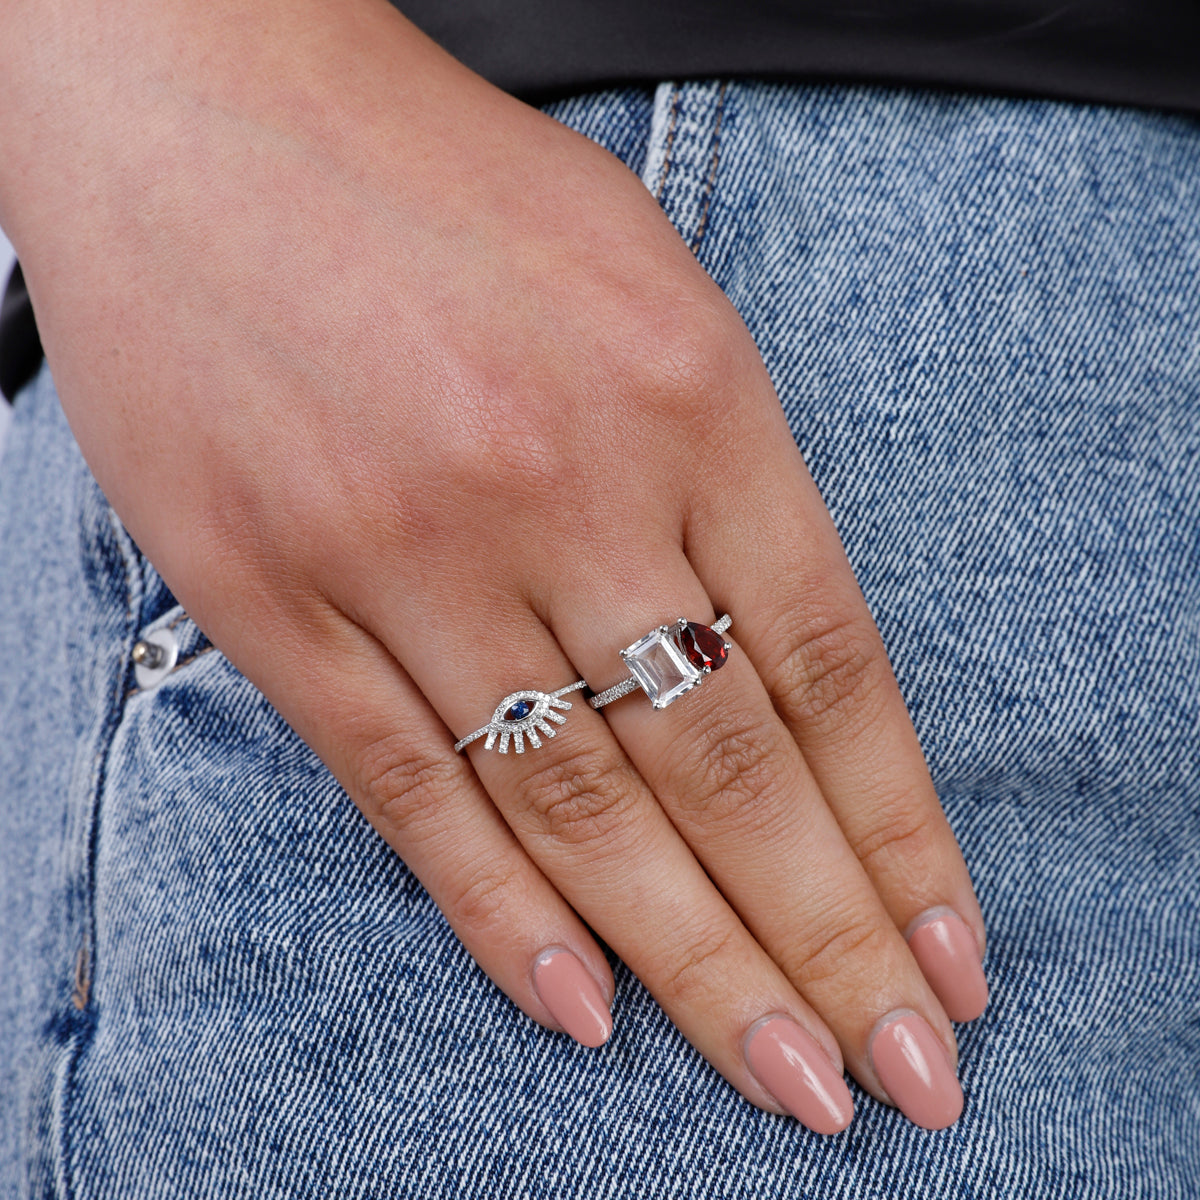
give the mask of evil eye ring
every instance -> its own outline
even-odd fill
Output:
[[[509,694],[498,704],[490,722],[456,743],[454,749],[459,753],[469,744],[486,735],[485,749],[490,749],[498,743],[499,753],[507,753],[511,739],[517,754],[524,753],[526,739],[535,750],[542,745],[539,733],[552,738],[556,733],[555,725],[563,725],[566,719],[561,712],[572,708],[572,704],[561,697],[588,686],[582,679],[551,693],[528,689]]]

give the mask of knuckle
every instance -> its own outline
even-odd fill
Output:
[[[855,918],[841,924],[834,923],[821,929],[813,939],[798,946],[797,965],[787,972],[790,976],[801,981],[804,986],[819,985],[841,975],[854,975],[860,973],[862,962],[877,964],[887,961],[888,932],[875,921],[868,918]]]
[[[547,421],[535,422],[533,413],[513,405],[500,420],[490,413],[471,442],[470,448],[447,471],[459,493],[484,497],[493,489],[518,489],[520,495],[542,496],[551,494],[572,476],[573,464],[555,424]]]
[[[668,789],[681,813],[690,819],[703,820],[706,826],[731,822],[743,829],[767,806],[764,802],[776,793],[789,767],[785,750],[780,740],[759,725],[738,722],[696,731],[690,738],[678,740],[678,758],[668,765]]]
[[[831,719],[839,719],[882,696],[882,684],[887,676],[886,661],[875,631],[865,622],[855,618],[845,619],[828,618],[823,621],[806,621],[786,633],[779,641],[783,649],[778,661],[765,672],[776,694],[783,696],[799,720],[818,724]]]
[[[516,867],[499,867],[483,871],[450,892],[444,899],[443,910],[451,926],[456,929],[477,929],[488,926],[508,905],[508,901],[518,886],[520,870]]]
[[[729,972],[722,970],[721,962],[734,947],[735,932],[727,928],[707,930],[675,952],[663,975],[657,981],[655,990],[662,1002],[669,1006],[685,1007],[704,1003],[721,985],[721,981]]]
[[[631,804],[634,793],[629,768],[593,749],[585,748],[558,756],[546,756],[546,760],[533,765],[522,781],[520,789],[525,804],[549,836],[572,847],[605,842],[620,825]]]
[[[568,432],[579,403],[578,397],[564,394],[560,404],[551,409],[532,402],[526,392],[496,380],[476,379],[466,390],[455,410],[455,422],[442,423],[436,443],[425,448],[424,478],[442,481],[433,500],[456,507],[464,496],[481,505],[510,487],[535,497],[551,493],[571,477],[576,465]],[[412,503],[424,503],[424,495],[412,497]]]
[[[872,815],[872,828],[863,835],[853,840],[853,847],[861,863],[869,870],[882,861],[899,858],[909,861],[925,861],[936,852],[944,824],[940,812],[935,813],[929,806],[907,800],[876,807]]]
[[[359,754],[356,774],[361,801],[368,816],[389,830],[399,833],[410,833],[440,810],[439,800],[464,785],[461,764],[440,752],[431,752],[398,735],[390,735],[373,743]]]
[[[743,368],[740,363],[741,349],[725,321],[694,305],[683,310],[679,317],[640,345],[638,354],[629,371],[633,377],[627,382],[649,404],[661,403],[664,409],[677,415],[681,405],[690,414],[695,403],[726,396],[731,382]]]

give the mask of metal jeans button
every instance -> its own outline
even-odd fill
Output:
[[[164,628],[148,633],[134,645],[132,652],[137,685],[143,690],[149,690],[158,686],[174,668],[178,657],[178,643],[172,631]]]

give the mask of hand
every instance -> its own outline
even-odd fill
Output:
[[[902,933],[929,913],[947,918],[915,944],[948,1005],[982,1006],[939,978],[939,934],[956,939],[969,979],[984,939],[981,915],[873,624],[747,330],[634,176],[603,150],[489,86],[441,53],[382,1],[281,0],[250,6],[130,1],[48,14],[18,3],[4,20],[34,34],[29,61],[4,65],[0,215],[23,261],[61,396],[86,457],[121,518],[194,619],[320,755],[373,824],[418,875],[479,964],[531,1018],[595,1044],[606,1036],[613,978],[583,919],[622,956],[693,1044],[750,1100],[832,1132],[850,1119],[842,1060],[866,1088],[934,1128],[958,1116],[954,1032]],[[582,676],[598,691],[624,677],[616,650],[677,615],[707,623],[730,611],[735,648],[718,678],[659,713],[639,693],[598,713],[576,700],[559,737],[520,756],[451,745],[486,722],[500,697],[525,687],[551,692]],[[923,1055],[932,1084],[904,1062]]]

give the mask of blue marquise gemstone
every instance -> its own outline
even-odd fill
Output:
[[[533,704],[523,700],[512,705],[504,715],[504,720],[517,721],[524,719],[533,711]]]

